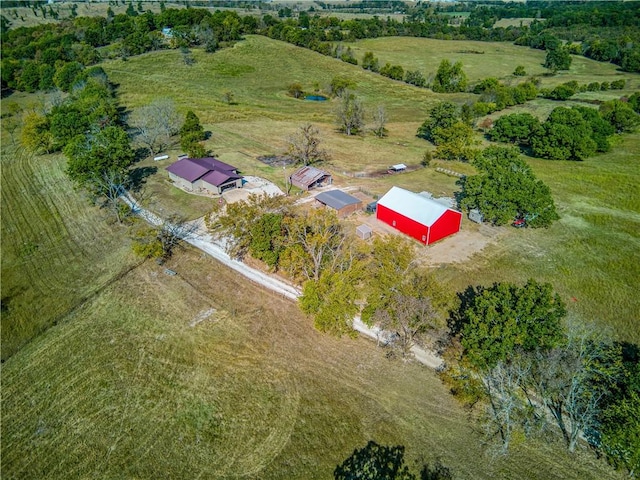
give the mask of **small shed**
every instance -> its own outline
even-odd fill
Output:
[[[332,185],[332,177],[330,173],[311,166],[304,166],[291,175],[289,178],[291,184],[305,191],[324,185]]]
[[[476,208],[477,209],[472,209],[469,211],[468,218],[472,221],[479,224],[483,223],[483,216],[481,212]]]
[[[320,193],[315,198],[317,203],[336,210],[339,217],[343,218],[356,211],[362,209],[363,205],[361,200],[346,193],[340,190],[331,190],[329,191]]]
[[[373,202],[368,203],[365,208],[365,211],[368,213],[376,213],[377,201],[373,201]]]
[[[373,233],[372,229],[367,225],[362,224],[356,228],[356,234],[360,239],[365,240],[366,240],[372,237],[372,233]]]
[[[391,173],[397,173],[405,171],[407,168],[408,167],[404,164],[400,163],[400,164],[393,165],[388,168],[388,172]]]

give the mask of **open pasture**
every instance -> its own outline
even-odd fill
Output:
[[[373,342],[362,339],[338,339],[318,333],[293,303],[252,285],[228,269],[192,250],[177,255],[167,266],[179,273],[168,277],[163,268],[150,261],[132,271],[20,351],[3,367],[3,423],[2,464],[3,478],[49,477],[220,478],[292,479],[331,478],[334,467],[369,440],[406,447],[406,462],[414,469],[439,457],[459,479],[526,478],[535,479],[586,479],[619,478],[602,462],[584,451],[571,458],[561,449],[535,442],[515,446],[512,456],[491,458],[481,444],[481,436],[470,426],[466,412],[455,402],[432,371],[420,365],[388,360]]]
[[[514,79],[512,73],[517,65],[523,65],[528,76],[541,76],[549,71],[543,66],[547,52],[505,42],[488,42],[461,40],[442,40],[422,38],[397,37],[365,39],[356,42],[352,49],[357,59],[361,60],[365,52],[372,51],[378,58],[381,66],[387,62],[401,66],[406,70],[419,70],[427,77],[434,76],[441,61],[447,59],[452,63],[460,61],[471,85],[487,77],[494,77],[506,81]],[[576,80],[580,83],[610,81],[622,78],[635,78],[634,86],[638,86],[638,75],[620,72],[615,65],[596,61],[574,55],[570,70],[553,76],[541,77],[542,87],[549,87],[571,80]]]
[[[396,163],[418,165],[425,151],[434,147],[414,134],[436,100],[462,102],[475,96],[468,94],[438,94],[397,82],[330,58],[280,42],[251,35],[233,48],[210,55],[195,50],[196,65],[190,67],[183,64],[179,52],[167,51],[104,63],[106,71],[119,86],[124,104],[135,108],[161,96],[172,97],[181,110],[193,108],[213,135],[207,144],[221,159],[239,167],[244,173],[266,177],[283,187],[289,170],[271,167],[256,160],[261,155],[284,154],[287,137],[306,121],[319,127],[325,148],[331,152],[331,161],[325,166],[333,173],[337,185],[355,185],[374,195],[382,195],[392,184],[418,191],[430,191],[437,196],[452,195],[458,188],[454,179],[429,168],[392,176],[372,177],[366,175]],[[550,281],[570,304],[570,311],[584,320],[611,327],[616,337],[638,342],[640,338],[634,323],[640,304],[634,292],[638,286],[638,231],[639,197],[636,187],[640,174],[636,161],[640,145],[637,135],[622,136],[611,152],[580,162],[555,162],[529,158],[534,171],[551,187],[563,220],[544,231],[510,229],[495,246],[475,256],[470,262],[443,267],[443,275],[453,279],[457,288],[502,280],[524,281],[529,277]],[[491,75],[509,76],[515,64],[523,63],[527,69],[543,61],[544,52],[502,43],[450,42],[425,39],[387,38],[357,42],[356,48],[387,53],[392,64],[434,57],[434,65],[449,52],[484,49],[485,54],[465,54],[476,63],[464,66],[473,80]],[[324,89],[335,75],[347,76],[356,83],[354,90],[369,110],[379,103],[385,105],[389,116],[388,137],[380,139],[371,135],[347,137],[337,132],[333,122],[336,100],[317,102],[296,100],[286,95],[287,84],[298,80],[307,90]],[[576,57],[571,71],[554,77],[543,77],[543,82],[577,80],[580,84],[619,76],[614,66]],[[149,178],[149,186],[158,192],[158,205],[174,206],[163,167],[171,161],[155,162],[160,170]],[[639,84],[638,75],[624,74],[629,80],[626,90],[578,94],[575,101],[612,98],[629,92]],[[561,102],[540,99],[507,111],[530,111],[543,118]],[[454,162],[445,166],[465,174],[474,173],[471,166]],[[228,105],[220,99],[225,90],[234,91],[236,105]],[[206,213],[207,202],[188,212],[191,218]],[[201,205],[203,198],[191,196],[195,205]],[[184,205],[189,205],[188,196],[180,192]],[[462,228],[474,228],[465,220]]]

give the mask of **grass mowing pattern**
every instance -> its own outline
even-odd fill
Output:
[[[481,436],[471,428],[466,412],[458,406],[431,370],[418,365],[389,361],[373,343],[363,339],[337,339],[317,333],[293,303],[258,288],[224,267],[196,252],[181,253],[167,265],[179,273],[170,277],[151,261],[135,269],[14,355],[3,367],[3,425],[2,464],[3,478],[194,478],[326,479],[343,459],[371,438],[383,444],[405,444],[408,465],[441,459],[461,479],[525,478],[534,479],[588,479],[619,478],[589,452],[568,456],[561,445],[516,444],[510,457],[497,459],[486,455]],[[192,327],[193,320],[214,307],[216,313]]]
[[[125,231],[107,224],[81,193],[76,192],[64,173],[65,161],[62,156],[32,156],[22,149],[12,150],[4,149],[2,157],[1,179],[2,191],[2,360],[6,359],[32,338],[55,322],[134,262],[130,254]]]

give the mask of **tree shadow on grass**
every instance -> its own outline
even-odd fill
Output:
[[[148,167],[138,167],[131,170],[129,179],[130,181],[130,186],[133,191],[139,191],[144,185],[148,177],[158,172],[158,168],[156,167],[146,166]]]
[[[407,466],[404,465],[404,446],[399,445],[390,447],[378,444],[371,439],[364,448],[354,450],[353,454],[334,470],[334,480],[351,480],[362,479],[375,480],[415,479],[415,477],[409,473]]]
[[[370,440],[364,448],[354,450],[353,454],[334,469],[334,480],[418,480],[418,476],[411,472],[404,462],[404,446],[400,445],[394,446],[384,446]],[[444,465],[437,459],[432,466],[424,464],[420,473],[419,480],[452,480],[453,476],[449,468]]]

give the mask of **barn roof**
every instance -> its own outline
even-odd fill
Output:
[[[202,180],[212,185],[216,186],[220,186],[232,179],[235,180],[242,178],[241,176],[230,172],[212,171],[203,176]]]
[[[378,200],[378,204],[390,209],[404,216],[414,220],[426,226],[430,226],[447,211],[451,210],[440,203],[434,200],[413,192],[394,186],[383,197]]]
[[[346,206],[361,203],[361,200],[346,193],[340,190],[333,190],[319,193],[315,198],[322,203],[334,209],[339,210]]]
[[[203,158],[183,158],[165,168],[170,172],[190,182],[193,182],[205,176],[209,176],[212,172],[219,172],[224,174],[228,177],[234,176],[237,178],[242,178],[236,174],[236,168],[217,159],[212,157],[207,157]],[[209,180],[208,183],[218,185]],[[218,177],[215,176],[211,178],[213,180]]]
[[[306,166],[301,168],[292,174],[290,178],[292,182],[298,183],[302,185],[310,185],[317,181],[323,177],[330,175],[328,172],[321,170],[311,166]]]

